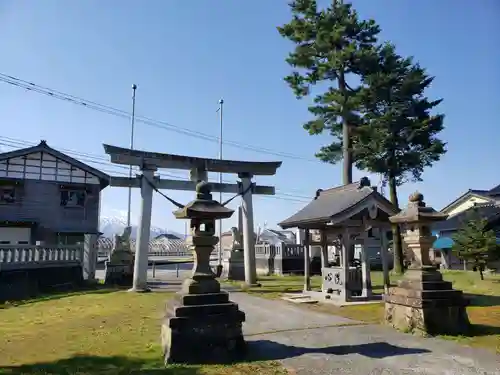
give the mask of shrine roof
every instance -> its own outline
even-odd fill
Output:
[[[103,144],[106,153],[110,155],[112,163],[128,165],[133,165],[141,167],[145,164],[159,168],[163,168],[189,170],[196,168],[204,169],[209,172],[234,173],[248,173],[252,175],[275,175],[277,169],[281,166],[282,162],[264,162],[242,161],[207,158],[161,153],[143,151]]]
[[[289,228],[311,226],[316,224],[323,225],[333,221],[339,222],[348,219],[359,211],[355,211],[370,199],[376,200],[379,204],[378,206],[388,215],[394,215],[399,211],[384,196],[377,192],[375,187],[370,186],[370,182],[367,178],[363,178],[358,182],[325,190],[318,190],[315,198],[303,208],[295,214],[278,224],[283,229]]]

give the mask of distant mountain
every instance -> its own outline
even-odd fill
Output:
[[[109,238],[113,238],[115,234],[122,234],[126,226],[127,221],[122,218],[118,217],[101,217],[99,227],[104,236]],[[150,233],[150,238],[152,239],[160,235],[164,234],[168,234],[173,235],[184,240],[185,236],[177,232],[168,230],[160,227],[151,226]],[[132,229],[131,238],[135,239],[137,235],[137,226],[132,225]]]

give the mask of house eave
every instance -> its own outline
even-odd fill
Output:
[[[24,156],[33,153],[44,152],[52,156],[60,159],[85,171],[94,175],[98,178],[100,182],[100,186],[101,190],[108,186],[110,182],[110,176],[107,174],[99,170],[76,159],[48,146],[43,140],[40,144],[26,148],[0,153],[0,161],[12,158]]]
[[[477,198],[487,199],[489,200],[492,198],[488,196],[480,194],[471,190],[469,190],[440,210],[440,212],[447,214],[457,206],[465,201],[470,198],[476,197]]]

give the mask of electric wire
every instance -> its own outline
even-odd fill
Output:
[[[110,175],[115,174],[128,177],[128,173],[125,169],[128,171],[128,166],[115,164],[107,161],[106,157],[96,155],[64,148],[58,148],[56,149],[67,154],[85,163],[99,165],[98,169]],[[3,136],[0,136],[0,146],[3,146],[15,149],[30,147],[35,146],[37,143]],[[278,195],[263,195],[262,197],[278,199],[302,203],[308,203],[312,199],[306,196],[282,192],[277,188]],[[161,177],[174,178],[185,180],[190,180],[185,176],[177,175],[171,173],[161,172],[157,174]],[[120,168],[121,170],[111,170],[106,168]],[[231,181],[222,180],[226,183],[234,183]]]
[[[128,111],[121,110],[116,108],[72,95],[27,81],[7,74],[0,73],[0,82],[21,88],[57,99],[73,103],[97,111],[107,114],[123,118],[129,119],[131,115]],[[217,143],[221,141],[215,136],[179,126],[163,121],[157,120],[143,116],[135,116],[136,121],[140,122],[146,125],[204,140]],[[222,144],[259,153],[271,155],[290,159],[321,163],[319,160],[306,157],[290,153],[278,151],[230,140],[224,140]]]

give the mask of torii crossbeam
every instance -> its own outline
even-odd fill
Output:
[[[152,200],[154,187],[159,189],[194,191],[197,182],[203,180],[208,182],[208,172],[230,173],[237,174],[240,180],[237,184],[211,183],[213,192],[233,193],[235,194],[242,193],[242,213],[245,280],[247,284],[252,285],[256,283],[253,212],[252,194],[267,195],[275,195],[275,188],[271,186],[259,186],[251,181],[253,176],[262,175],[273,176],[283,162],[257,162],[204,158],[135,150],[104,144],[105,153],[110,155],[111,162],[117,164],[139,166],[142,174],[135,178],[115,177],[110,177],[110,186],[119,187],[133,187],[141,189],[141,211],[135,253],[134,277],[132,291],[147,291],[148,245],[151,222]],[[191,170],[191,181],[161,179],[153,175],[159,168],[170,169]],[[153,187],[149,182],[153,183]]]

